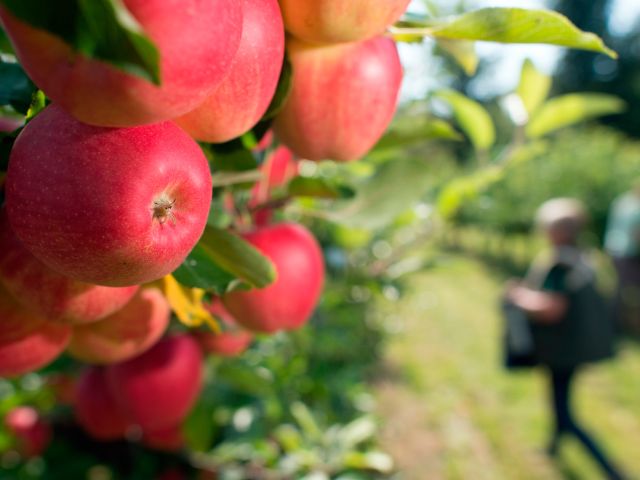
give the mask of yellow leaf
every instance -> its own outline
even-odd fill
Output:
[[[204,306],[203,302],[205,294],[205,290],[194,288],[189,288],[182,285],[171,275],[164,277],[163,286],[165,295],[172,309],[181,323],[191,328],[198,327],[207,324],[215,333],[220,333],[220,328],[217,322],[212,315]]]

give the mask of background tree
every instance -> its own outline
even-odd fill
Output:
[[[558,69],[555,87],[559,93],[578,91],[594,91],[606,93],[614,93],[624,99],[628,105],[627,111],[619,116],[605,118],[605,123],[612,125],[634,136],[640,136],[640,91],[638,87],[638,78],[640,74],[640,20],[628,34],[617,35],[608,19],[615,2],[611,0],[556,0],[553,7],[570,18],[577,26],[600,35],[619,55],[618,61],[573,50],[567,52]]]

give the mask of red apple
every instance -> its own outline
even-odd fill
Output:
[[[115,400],[108,386],[105,369],[101,367],[88,367],[83,372],[79,380],[76,393],[75,415],[78,422],[91,437],[103,441],[111,441],[124,438],[128,427],[128,422]]]
[[[164,471],[159,474],[154,480],[187,480],[188,477],[180,470],[176,468],[172,468]],[[202,479],[197,479],[200,480]],[[217,480],[217,476],[216,479]]]
[[[108,367],[107,375],[111,390],[122,409],[133,422],[141,427],[143,431],[158,431],[169,429],[182,422],[196,401],[202,385],[202,354],[196,341],[187,334],[164,338],[151,349],[140,356],[125,362]]]
[[[3,207],[0,211],[0,281],[10,294],[24,307],[49,320],[64,321],[73,324],[82,324],[95,322],[122,308],[131,299],[138,289],[138,286],[124,287],[119,288],[98,286],[76,281],[59,274],[42,263],[28,251],[13,232],[8,221],[6,211]]]
[[[235,357],[245,352],[253,341],[253,334],[238,327],[237,323],[235,320],[224,307],[220,299],[216,298],[208,305],[208,309],[220,323],[223,331],[220,333],[214,333],[210,331],[194,331],[193,335],[200,345],[204,352],[225,357]]]
[[[277,87],[284,55],[284,29],[281,15],[277,0],[236,0],[244,6],[244,26],[240,45],[229,74],[219,87],[195,110],[176,120],[178,124],[197,140],[216,143],[224,142],[240,136],[258,123],[267,110]]]
[[[171,427],[155,431],[143,431],[142,443],[149,448],[156,450],[167,452],[175,452],[181,450],[185,444],[185,440],[181,425],[176,425]]]
[[[377,0],[373,2],[369,0],[279,0],[284,18],[286,29],[296,37],[309,42],[321,44],[328,43],[340,43],[356,41],[366,39],[382,33],[402,15],[409,5],[410,0]]]
[[[41,455],[47,448],[50,443],[52,434],[50,426],[41,418],[39,414],[33,407],[21,406],[12,409],[6,415],[4,421],[7,430],[15,437],[19,453],[25,457],[29,458]]]
[[[240,355],[248,349],[253,340],[253,336],[250,332],[242,330],[234,330],[217,333],[202,331],[198,331],[193,334],[203,350],[207,353],[223,357],[235,357]]]
[[[25,247],[49,267],[75,280],[107,286],[130,286],[159,279],[179,266],[201,236],[206,223],[211,199],[212,185],[208,163],[200,148],[186,133],[170,122],[141,127],[118,129],[95,127],[80,123],[57,106],[51,105],[31,121],[18,137],[11,153],[6,183],[6,202],[10,223]]]
[[[292,330],[300,327],[309,319],[318,302],[322,289],[324,278],[324,265],[321,249],[312,234],[303,226],[294,224],[281,224],[257,229],[244,235],[245,239],[258,249],[274,263],[278,276],[276,281],[266,288],[247,291],[236,291],[226,294],[222,298],[225,307],[240,325],[254,331],[270,333],[280,330]]]
[[[267,156],[266,161],[259,167],[264,177],[253,187],[250,204],[257,205],[268,200],[272,191],[277,188],[285,185],[298,174],[298,164],[292,152],[287,147],[281,146]]]
[[[255,184],[249,204],[250,207],[255,207],[268,201],[271,197],[273,190],[279,187],[286,185],[298,172],[298,163],[290,150],[287,147],[281,146],[270,154],[260,168],[263,174],[263,178]],[[253,221],[258,226],[264,226],[271,223],[274,213],[274,208],[261,208],[253,213]]]
[[[273,130],[269,129],[258,141],[257,145],[254,147],[253,151],[257,152],[261,152],[266,150],[272,145],[274,138]]]
[[[20,21],[5,8],[0,9],[0,18],[13,44],[20,62],[34,82],[52,99],[81,121],[91,124],[105,126],[132,126],[153,123],[177,117],[197,107],[226,77],[239,45],[242,28],[242,12],[238,0],[123,0],[124,4],[159,49],[161,86],[156,86],[141,78],[125,72],[108,63],[88,58],[76,52],[58,37]]]
[[[48,364],[61,354],[69,342],[71,334],[71,327],[67,325],[48,321],[22,308],[4,289],[0,287],[0,377],[14,377],[40,369]]]
[[[96,323],[75,327],[68,349],[69,354],[75,358],[84,362],[94,364],[111,364],[121,362],[139,355],[153,346],[161,337],[169,325],[170,317],[170,306],[161,291],[155,288],[145,288],[138,293],[131,302],[118,312]]]
[[[283,108],[276,118],[274,128],[276,134],[297,156],[311,160],[332,159],[338,161],[351,161],[364,156],[380,138],[393,118],[403,74],[396,46],[390,38],[377,37],[363,42],[324,46],[308,44],[292,38],[288,44],[289,57],[294,70],[292,91]]]

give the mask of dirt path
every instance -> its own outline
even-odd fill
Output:
[[[384,373],[376,386],[380,416],[384,420],[383,447],[394,455],[403,480],[471,479],[476,480],[549,480],[566,478],[597,479],[602,477],[581,450],[569,442],[562,450],[563,463],[558,465],[549,461],[541,451],[546,441],[548,425],[545,408],[546,391],[543,379],[536,371],[510,375],[500,368],[498,343],[500,324],[495,309],[502,281],[477,263],[454,256],[436,270],[416,275],[412,281],[411,289],[398,304],[382,306],[388,327],[394,331],[386,348]],[[640,472],[640,456],[636,453],[640,438],[640,352],[628,352],[614,365],[596,368],[585,374],[578,387],[578,411],[589,426],[630,472]]]

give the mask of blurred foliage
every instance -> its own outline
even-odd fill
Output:
[[[504,232],[522,232],[530,230],[534,213],[538,206],[548,199],[560,196],[571,196],[581,199],[588,207],[597,236],[601,239],[605,228],[608,207],[614,198],[629,188],[636,182],[640,166],[640,143],[629,140],[623,135],[605,127],[591,127],[564,131],[549,141],[548,148],[531,160],[507,171],[501,181],[491,185],[474,201],[464,205],[457,218],[458,223],[481,225]]]
[[[569,17],[579,26],[602,36],[607,44],[618,52],[619,58],[616,62],[601,56],[595,56],[576,51],[568,51],[560,63],[556,78],[556,91],[564,93],[582,91],[590,91],[614,94],[622,98],[630,107],[621,115],[605,119],[606,123],[621,129],[631,136],[640,137],[640,91],[638,87],[638,77],[640,73],[640,25],[636,24],[627,32],[621,34],[613,29],[614,25],[610,20],[610,11],[616,2],[612,0],[595,0],[587,1],[565,0],[554,0],[551,4],[552,8],[557,9]]]

